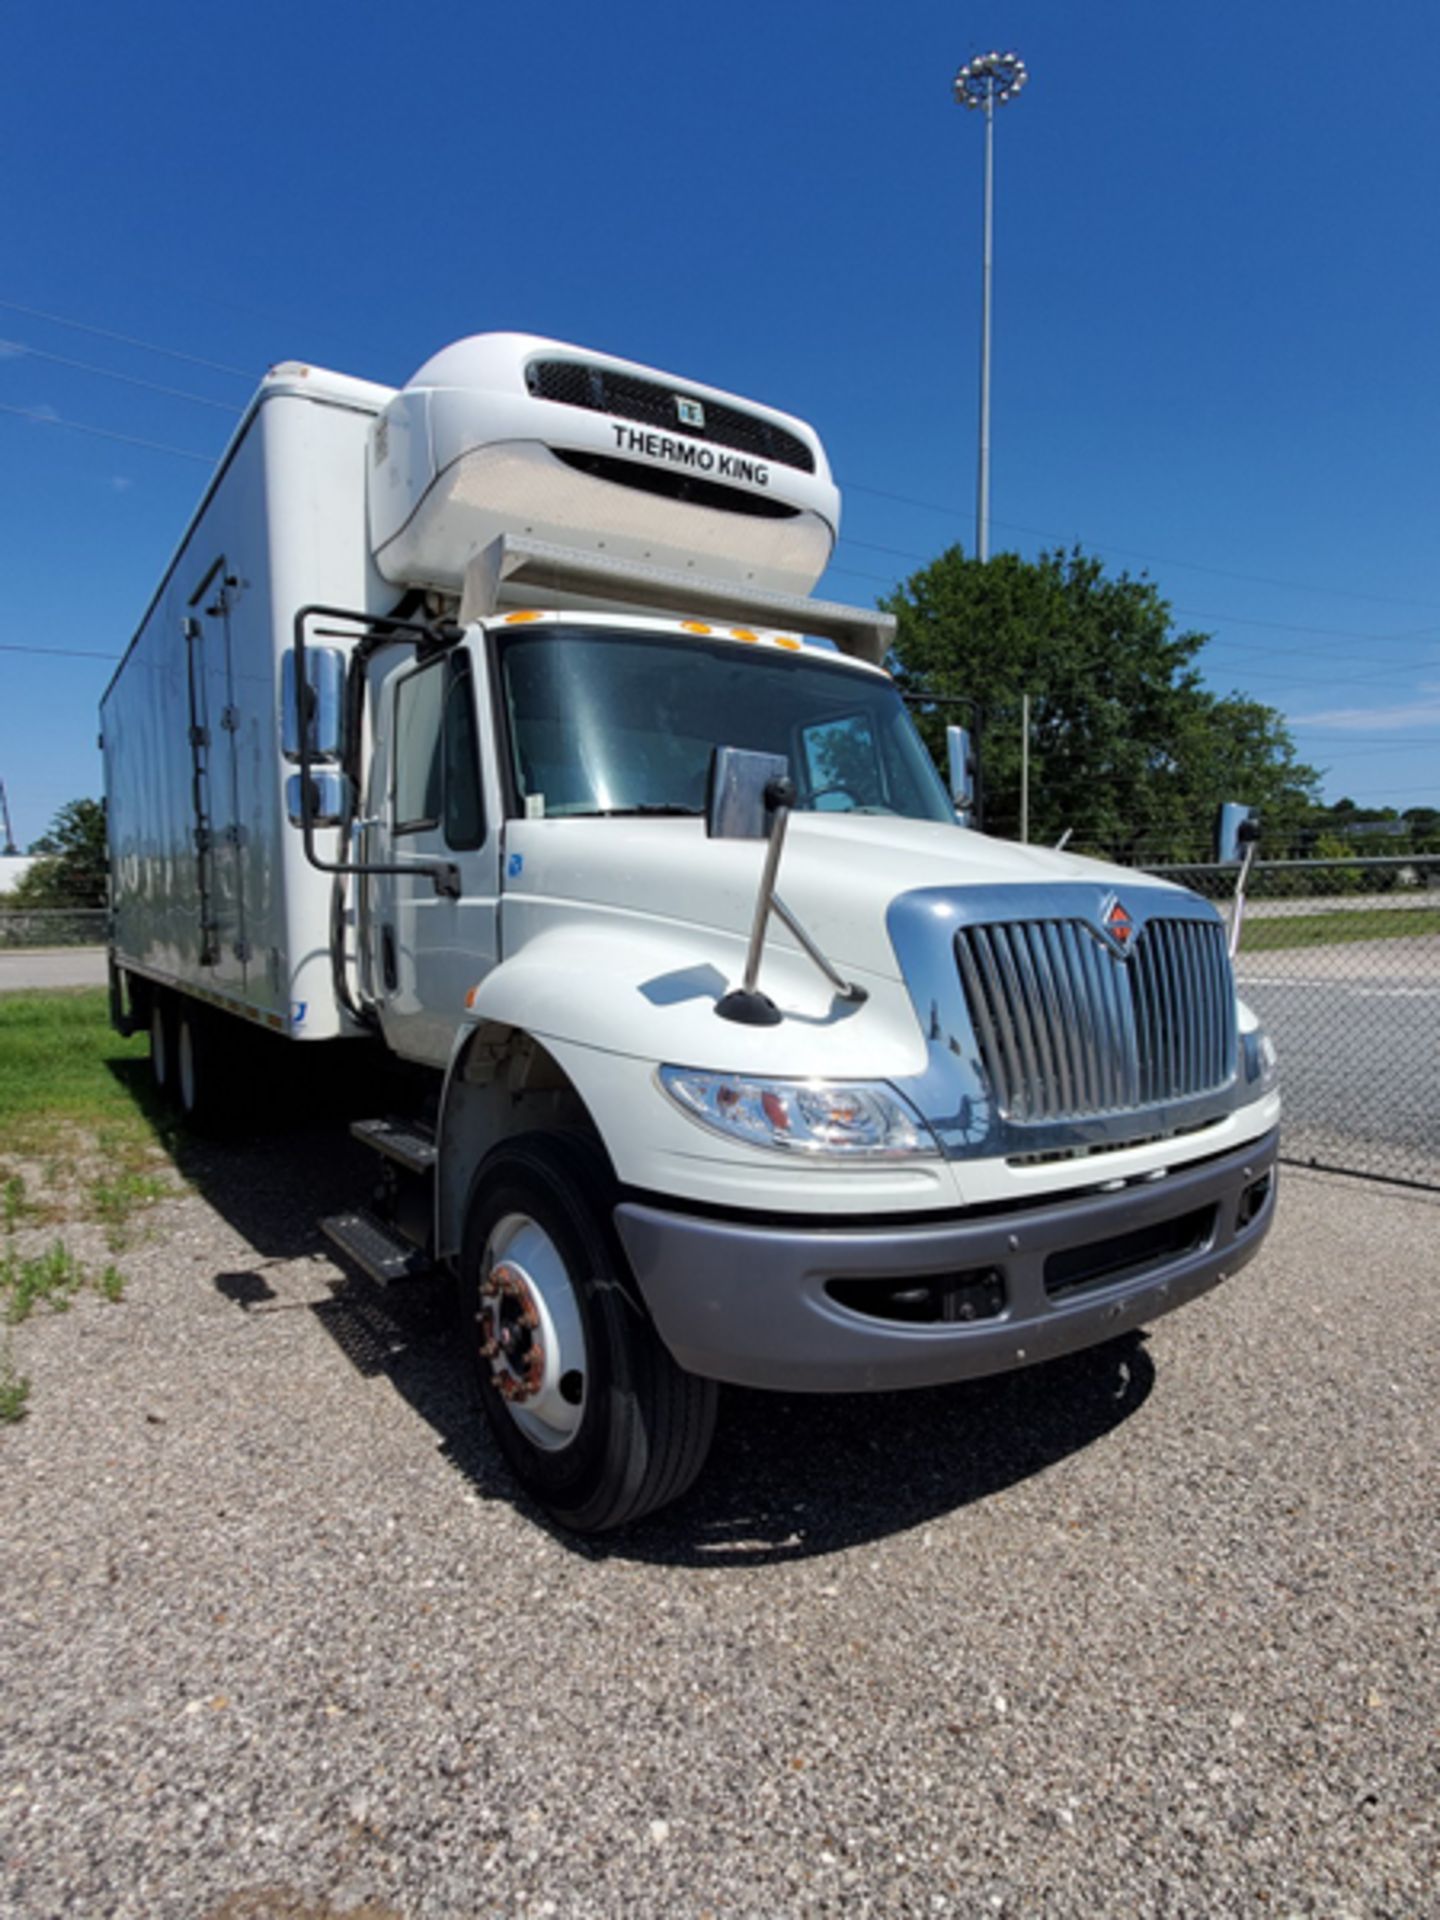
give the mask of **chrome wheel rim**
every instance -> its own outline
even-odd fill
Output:
[[[511,1419],[530,1442],[545,1451],[556,1452],[572,1442],[584,1416],[587,1386],[587,1357],[579,1301],[563,1258],[547,1232],[526,1213],[505,1215],[492,1229],[481,1261],[476,1318],[479,1357]]]

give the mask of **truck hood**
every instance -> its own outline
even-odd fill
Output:
[[[898,896],[920,888],[1082,884],[1109,889],[1176,891],[1165,882],[1105,863],[995,839],[957,826],[874,815],[803,813],[791,817],[777,882],[779,894],[831,960],[843,968],[898,978],[899,969],[886,926],[887,909]],[[514,820],[507,826],[504,863],[506,896],[594,907],[746,938],[752,924],[765,850],[761,842],[708,839],[701,819]],[[773,921],[769,938],[789,943],[790,935]]]

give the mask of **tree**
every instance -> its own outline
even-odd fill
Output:
[[[106,905],[108,864],[104,802],[86,798],[69,802],[57,812],[46,835],[32,845],[31,852],[40,856],[12,890],[8,902],[15,907],[52,910],[102,907]]]
[[[1203,689],[1195,663],[1208,636],[1175,630],[1168,605],[1148,579],[1106,575],[1100,562],[1078,550],[1048,552],[1032,563],[1007,553],[979,563],[952,546],[882,603],[899,621],[893,661],[902,691],[918,697],[917,718],[932,750],[940,759],[944,724],[965,715],[936,704],[947,697],[973,702],[980,722],[986,827],[1014,835],[1020,820],[1022,694],[1030,695],[1030,832],[1035,841],[1054,840],[1069,827],[1076,847],[1152,862],[1206,858],[1214,810],[1222,800],[1245,800],[1265,816],[1267,852],[1292,837],[1315,802],[1319,775],[1299,761],[1280,714],[1237,693],[1220,698]]]

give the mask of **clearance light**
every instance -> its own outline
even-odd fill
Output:
[[[544,616],[540,611],[532,610],[520,610],[505,616],[505,624],[518,624],[532,622],[540,619]]]
[[[711,626],[703,622],[695,621],[686,621],[681,623],[684,631],[708,636],[713,630]]]
[[[939,1146],[920,1116],[885,1084],[774,1080],[663,1066],[658,1074],[664,1091],[692,1118],[733,1140],[812,1156],[881,1159],[935,1157]]]

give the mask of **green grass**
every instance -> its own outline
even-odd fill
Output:
[[[148,1108],[139,1071],[148,1051],[144,1035],[122,1040],[108,1025],[108,997],[102,989],[85,991],[17,993],[0,996],[0,1138],[7,1156],[41,1159],[69,1146],[77,1133],[105,1145],[126,1164],[136,1152],[147,1158],[161,1136],[161,1126]]]
[[[100,990],[0,995],[0,1227],[8,1234],[27,1223],[78,1217],[101,1221],[113,1251],[127,1244],[127,1221],[175,1188],[165,1175],[167,1152],[174,1140],[173,1124],[160,1108],[149,1084],[145,1035],[122,1039],[109,1026],[108,994]],[[30,1165],[48,1193],[33,1196],[15,1162]]]
[[[1350,912],[1342,910],[1271,918],[1247,916],[1242,930],[1241,953],[1245,954],[1289,948],[1321,946],[1440,933],[1440,908],[1398,908],[1390,909],[1360,909]]]
[[[131,1217],[175,1189],[166,1150],[173,1144],[173,1131],[150,1090],[144,1036],[123,1040],[109,1027],[107,995],[101,991],[25,993],[0,996],[0,1304],[0,1426],[25,1418],[32,1384],[13,1361],[9,1331],[41,1308],[63,1313],[82,1290],[113,1304],[124,1298],[125,1277],[112,1261],[97,1273],[83,1264],[58,1237],[40,1252],[23,1252],[21,1244],[35,1245],[25,1230],[49,1222],[80,1219],[101,1223],[112,1252],[126,1245]]]

